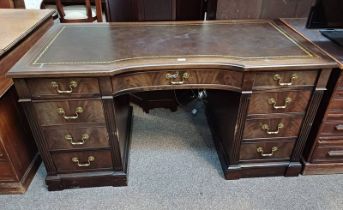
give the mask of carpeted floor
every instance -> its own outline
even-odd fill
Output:
[[[44,184],[45,170],[42,165],[27,193],[23,195],[0,195],[0,210],[25,210],[80,209],[84,210],[109,209],[230,209],[236,210],[243,209],[297,209],[326,210],[343,209],[343,175],[315,176],[303,176],[288,178],[282,177],[242,179],[233,181],[224,180],[220,166],[203,113],[193,116],[188,112],[180,110],[175,113],[161,109],[152,110],[150,114],[145,114],[139,109],[135,107],[132,141],[129,161],[129,186],[116,188],[110,187],[65,190],[56,192],[48,192]]]

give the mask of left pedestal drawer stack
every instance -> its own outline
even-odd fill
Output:
[[[48,174],[46,181],[49,190],[60,190],[68,188],[104,186],[115,186],[126,185],[126,175],[122,167],[118,166],[118,153],[114,150],[119,147],[114,144],[116,136],[108,127],[108,122],[100,84],[97,78],[38,78],[32,79],[20,80],[23,85],[15,85],[19,93],[23,93],[23,89],[29,90],[29,96],[20,95],[20,102],[22,103],[27,116],[30,120],[31,128],[33,131]],[[114,101],[109,99],[110,107],[114,107]]]
[[[13,81],[4,76],[9,70],[43,35],[53,24],[52,15],[55,11],[45,10],[0,9],[0,13],[0,105],[0,194],[17,193],[24,193],[27,189],[33,178],[38,168],[41,161],[28,124],[23,111],[18,103],[18,99],[17,94],[13,86]]]

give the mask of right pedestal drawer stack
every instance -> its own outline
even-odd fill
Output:
[[[327,95],[327,102],[323,104],[322,105],[323,110],[327,110],[321,114],[323,115],[318,115],[316,120],[317,126],[315,126],[311,133],[309,144],[307,150],[304,155],[304,162],[305,164],[303,174],[307,175],[314,174],[322,174],[343,173],[343,76],[338,71],[332,76],[331,83],[335,84],[335,78],[339,77],[335,87],[334,88],[331,97]]]

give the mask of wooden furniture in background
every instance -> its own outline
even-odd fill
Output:
[[[302,168],[300,161],[301,154],[332,69],[338,65],[317,48],[281,23],[263,20],[242,21],[146,23],[87,25],[83,24],[71,25],[63,24],[57,25],[44,36],[8,74],[14,81],[17,91],[47,170],[46,182],[49,190],[59,190],[75,187],[116,186],[127,185],[127,170],[132,110],[130,106],[128,94],[138,92],[152,93],[165,90],[207,89],[206,112],[226,179],[237,179],[241,177],[280,176],[297,176]]]
[[[285,18],[304,17],[308,17],[310,9],[315,0],[208,0],[208,18],[211,19],[272,19]]]
[[[15,6],[13,0],[1,0],[0,3],[0,8],[14,8]]]
[[[317,30],[305,28],[306,23],[306,19],[283,19],[284,22],[307,39],[321,48],[331,56],[339,65],[340,69],[336,69],[330,80],[329,87],[330,90],[323,101],[320,108],[321,112],[317,116],[315,125],[312,131],[304,155],[304,164],[305,164],[303,173],[304,175],[317,174],[322,174],[343,173],[343,111],[343,77],[342,73],[343,67],[343,47],[337,45],[325,37]]]
[[[91,0],[84,0],[84,11],[82,12],[77,11],[77,12],[73,11],[72,7],[76,7],[73,5],[66,6],[70,9],[66,10],[64,8],[65,6],[63,5],[61,0],[56,0],[56,4],[57,10],[59,14],[61,23],[69,23],[88,22],[92,22],[96,21],[98,22],[102,22],[102,4],[101,0],[95,0],[95,9],[91,4]],[[79,10],[79,5],[77,5],[77,6]]]
[[[203,0],[186,0],[188,1],[180,0],[107,0],[108,20],[109,22],[120,21],[151,21],[184,20],[203,20],[204,18],[205,4]]]
[[[29,185],[41,161],[38,155],[37,151],[27,120],[23,118],[24,112],[17,102],[18,98],[11,79],[4,77],[7,72],[30,48],[48,29],[52,24],[52,17],[53,11],[45,10],[36,10],[38,11],[15,9],[1,9],[0,12],[0,70],[0,193],[24,193]],[[14,23],[17,27],[12,27]]]

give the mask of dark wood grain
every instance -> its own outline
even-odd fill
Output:
[[[74,152],[60,153],[60,152],[52,154],[52,157],[55,164],[58,172],[62,173],[81,172],[99,170],[108,170],[113,168],[112,163],[111,151],[105,151],[107,150],[102,151],[98,150],[100,151],[92,151]],[[94,161],[91,161],[89,166],[80,167],[77,163],[73,162],[71,158],[76,157],[79,159],[81,165],[82,164],[88,163],[88,157],[89,157],[92,156],[95,158]]]
[[[57,98],[61,97],[62,98],[85,97],[96,97],[100,95],[99,85],[97,79],[93,78],[70,78],[66,79],[52,78],[50,79],[29,79],[26,81],[28,86],[30,89],[33,98]],[[69,86],[71,81],[76,81],[77,87],[71,89]],[[72,90],[72,93],[68,94],[69,93],[58,93],[57,90],[66,91]],[[52,86],[52,82],[56,82],[58,84],[58,88]]]
[[[240,89],[243,74],[240,72],[230,71],[210,70],[204,69],[198,70],[190,69],[181,70],[156,72],[141,72],[126,74],[119,75],[112,78],[112,81],[114,94],[131,91],[131,92],[135,91],[163,89],[184,89],[188,86],[193,89],[200,85],[202,87],[208,86],[210,88],[238,90]],[[175,75],[178,74],[177,79],[170,79],[166,78],[167,74]],[[189,74],[189,78],[183,79],[181,75],[185,73]],[[180,86],[178,83],[179,81],[183,83]],[[174,82],[178,84],[173,84],[172,84]]]
[[[269,92],[253,93],[249,105],[248,112],[250,115],[257,114],[280,113],[286,113],[290,112],[301,113],[305,113],[307,106],[311,96],[311,91],[285,91],[283,92]],[[273,104],[269,103],[271,99],[275,99],[275,107],[280,109],[275,109]],[[291,99],[290,103],[286,103],[287,98]],[[279,108],[285,106],[286,104],[286,108]]]
[[[303,116],[299,115],[301,116],[279,117],[267,119],[260,118],[254,119],[248,119],[245,124],[244,134],[243,137],[245,140],[249,139],[262,138],[285,137],[297,137],[302,124]],[[262,129],[262,124],[266,124],[268,125],[270,129],[269,131],[276,131],[280,123],[281,123],[285,126],[284,127],[279,129],[280,132],[277,134],[268,134],[267,135],[266,130]]]
[[[317,78],[318,72],[316,71],[302,71],[300,72],[288,71],[286,72],[268,72],[256,74],[256,79],[254,85],[254,90],[268,89],[279,88],[290,88],[288,87],[294,88],[314,86]],[[288,83],[293,82],[292,83],[292,85],[288,86],[281,86],[280,87],[279,82],[284,83]],[[275,80],[274,77],[276,74],[280,75],[281,80]],[[292,82],[291,79],[294,74],[299,78],[296,79]]]
[[[342,163],[343,159],[343,141],[341,140],[339,140],[339,141],[327,143],[319,143],[312,156],[312,160],[311,162],[315,163],[328,162],[326,163],[331,162]]]
[[[45,128],[43,131],[48,143],[50,150],[59,150],[76,149],[99,148],[109,147],[109,141],[107,131],[105,127],[94,127],[96,126],[88,127],[77,127],[73,126],[73,128],[62,128],[58,127],[54,128]],[[70,140],[65,138],[66,135],[70,135],[73,139],[73,142],[82,142],[83,135],[88,135],[89,137],[84,140],[85,144],[72,144]]]
[[[315,0],[208,0],[217,6],[216,11],[216,19],[253,19],[262,18],[271,19],[282,18],[308,17],[310,9],[313,4]],[[210,8],[210,12],[214,9]]]
[[[70,101],[66,101],[44,102],[40,102],[34,103],[34,107],[37,114],[38,120],[40,125],[44,126],[55,125],[67,124],[78,123],[105,123],[103,108],[102,107],[102,102],[99,100],[72,100]],[[83,108],[83,112],[77,115],[80,116],[76,119],[72,119],[68,120],[64,119],[63,115],[58,113],[58,108],[63,108],[66,116],[74,116],[78,106]]]
[[[250,142],[246,142],[242,143],[240,153],[240,161],[250,161],[248,162],[264,161],[269,160],[267,161],[284,160],[289,160],[292,153],[293,148],[295,141],[290,140],[292,141],[270,141]],[[276,147],[279,149],[275,152],[274,152],[272,156],[268,157],[263,157],[257,150],[258,146],[259,147],[263,148],[263,152],[264,154],[268,154],[272,152],[272,147]]]
[[[303,174],[307,175],[312,174],[324,174],[341,173],[343,172],[342,161],[338,161],[329,163],[325,163],[325,161],[314,163],[314,154],[322,160],[325,160],[325,149],[319,146],[321,143],[326,144],[332,144],[330,149],[334,150],[336,145],[337,149],[341,146],[330,143],[335,142],[340,139],[340,135],[338,131],[336,132],[332,130],[334,122],[335,120],[339,125],[339,121],[343,119],[342,109],[340,108],[341,102],[341,95],[340,91],[342,88],[342,78],[340,70],[336,69],[331,76],[329,85],[328,86],[329,90],[324,94],[322,102],[320,106],[320,111],[317,116],[310,134],[310,138],[303,154],[304,167]],[[306,19],[283,19],[282,21],[294,30],[299,33],[308,40],[322,49],[326,51],[328,55],[334,59],[338,64],[340,69],[343,69],[342,60],[343,50],[338,46],[320,34],[319,30],[309,30],[305,28]],[[331,134],[336,133],[336,136]]]
[[[205,10],[204,5],[205,4],[203,0],[189,0],[185,1],[181,0],[112,0],[107,2],[109,13],[109,21],[148,21],[187,20],[203,20]]]
[[[0,122],[0,140],[1,148],[0,148],[2,156],[0,162],[3,162],[0,168],[0,189],[0,193],[24,193],[31,182],[35,173],[39,166],[40,160],[37,156],[37,149],[34,143],[34,141],[26,119],[22,117],[24,114],[20,106],[17,102],[17,97],[13,86],[0,100]]]
[[[327,122],[323,122],[321,129],[321,138],[323,138],[327,136],[333,136],[335,137],[339,136],[343,136],[343,129],[342,131],[343,125],[343,120],[342,122],[336,121],[325,121]]]
[[[38,77],[59,77],[58,72],[63,72],[65,77],[81,76],[109,76],[132,71],[171,70],[184,68],[205,69],[234,69],[238,71],[257,70],[271,71],[278,69],[298,71],[299,75],[298,84],[302,84],[305,80],[312,83],[312,77],[301,70],[336,67],[335,63],[322,52],[314,47],[281,23],[263,20],[245,21],[194,22],[168,23],[124,23],[93,25],[56,25],[53,30],[49,31],[39,44],[34,47],[7,75],[14,77],[24,77],[28,75]],[[265,34],[269,34],[270,39],[265,39]],[[276,85],[271,75],[271,84]],[[144,42],[150,44],[143,47]],[[260,50],[250,50],[253,47]],[[289,79],[286,74],[285,80]]]
[[[35,44],[52,25],[53,22],[51,16],[53,12],[48,10],[44,11],[8,10],[1,10],[0,13],[0,71],[0,160],[0,194],[12,194],[24,193],[29,186],[41,162],[32,134],[22,108],[18,102],[18,96],[15,90],[11,79],[5,77],[6,72]]]
[[[278,21],[262,21],[244,21],[161,23],[124,23],[96,25],[59,25],[49,31],[39,44],[34,47],[12,71],[9,75],[15,78],[15,84],[38,144],[48,171],[47,182],[49,190],[58,190],[75,187],[104,186],[121,186],[126,184],[132,109],[129,103],[133,96],[146,96],[150,94],[159,99],[164,95],[192,90],[205,89],[207,93],[204,102],[208,119],[226,179],[236,179],[243,177],[280,175],[297,176],[301,169],[300,157],[316,112],[326,87],[331,69],[337,65],[324,53]],[[69,82],[71,78],[92,79],[97,80],[97,94],[89,94],[88,88],[81,94],[60,97],[52,94],[48,97],[34,98],[30,92],[32,88],[26,81],[40,78],[64,79],[60,83]],[[94,144],[84,148],[49,149],[49,139],[53,139],[52,135],[63,137],[62,131],[77,129],[91,130],[97,127],[105,127],[108,135],[108,147],[102,148]],[[92,153],[101,153],[100,159],[110,167],[98,167],[82,170],[69,163],[72,155],[79,154],[84,164]],[[272,112],[270,104],[261,103],[259,95],[275,97],[278,101],[288,96],[293,96],[296,103],[290,105],[290,109],[280,113]],[[61,105],[67,115],[74,114],[76,107],[81,105],[86,110],[73,122],[68,122],[58,115],[56,109]],[[279,148],[272,157],[261,158],[261,153],[255,149],[262,144],[265,157],[276,144]],[[281,121],[283,126],[278,134],[268,133],[260,125],[266,123],[273,132]],[[280,78],[275,80],[275,74],[279,74]],[[93,42],[88,41],[91,35]],[[89,90],[94,87],[90,83]],[[296,78],[290,81],[296,73]],[[60,85],[64,89],[68,87]]]

